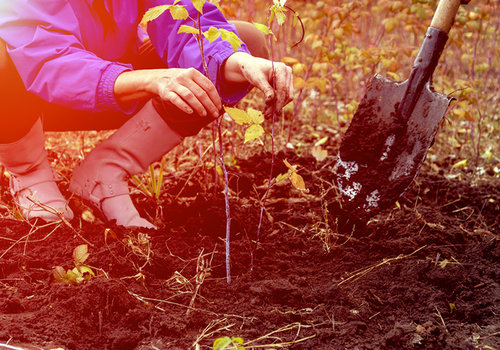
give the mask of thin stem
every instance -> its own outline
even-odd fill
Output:
[[[226,273],[227,283],[231,284],[230,265],[230,228],[231,220],[229,200],[229,182],[227,169],[224,160],[224,156],[222,136],[222,127],[221,129],[222,117],[218,118],[217,125],[219,140],[219,153],[221,166],[224,176],[225,187],[224,187],[226,222]],[[204,53],[203,40],[203,35],[201,29],[201,14],[198,12],[197,21],[197,25],[198,33],[197,38],[202,58],[203,66],[205,71],[205,75],[210,79],[207,65]],[[215,174],[213,175],[217,176],[216,167],[216,162],[215,131],[215,126],[213,126],[212,131],[214,151],[214,164]],[[217,181],[215,181],[215,186],[217,186]],[[214,179],[217,180],[217,177]]]
[[[205,74],[210,79],[209,75],[208,68],[205,57],[204,52],[203,40],[203,36],[201,28],[201,15],[198,11],[197,22],[197,27],[198,31],[197,40],[200,50]]]
[[[214,195],[217,191],[218,183],[218,175],[216,166],[217,162],[216,140],[216,127],[214,123],[212,123],[212,140],[214,152],[214,157],[213,161],[214,161],[213,173],[214,179],[213,177],[214,185]]]
[[[259,243],[260,239],[260,235],[262,226],[264,209],[265,209],[265,204],[271,189],[273,174],[275,159],[275,153],[274,132],[275,126],[276,104],[276,97],[273,102],[272,111],[272,117],[271,140],[271,166],[269,175],[268,184],[266,191],[261,201],[261,206],[260,211],[258,229],[257,227],[256,243],[251,253],[251,257],[250,270],[253,271],[254,261],[254,251]],[[272,81],[273,89],[276,94],[276,73],[274,65],[274,60],[273,41],[271,36],[269,36],[271,61],[273,78]],[[269,18],[269,10],[268,13],[268,24],[270,27]]]
[[[227,283],[229,284],[231,283],[230,264],[230,230],[231,218],[229,200],[229,186],[228,174],[224,160],[223,146],[222,137],[222,130],[221,126],[222,118],[219,118],[217,125],[218,129],[219,139],[219,152],[221,167],[224,175],[225,185],[224,192],[225,200],[226,222],[226,240],[225,244],[226,252],[226,271]]]

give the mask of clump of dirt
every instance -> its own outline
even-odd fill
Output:
[[[195,181],[171,182],[171,194],[185,188],[179,197],[166,193],[162,198],[161,230],[157,231],[126,230],[97,221],[88,222],[79,218],[85,206],[75,201],[71,203],[77,214],[71,228],[63,224],[33,227],[26,223],[6,218],[0,219],[0,342],[22,346],[35,345],[46,350],[57,346],[68,349],[167,349],[210,348],[215,338],[238,336],[253,345],[284,346],[291,349],[451,349],[498,348],[499,262],[498,226],[500,189],[497,183],[484,183],[474,186],[467,182],[449,181],[440,176],[423,173],[400,201],[402,209],[387,209],[351,235],[335,233],[336,212],[328,209],[328,202],[337,199],[333,182],[333,157],[318,163],[311,157],[284,152],[277,155],[276,174],[287,171],[280,161],[285,158],[298,166],[310,193],[302,193],[285,182],[274,185],[268,200],[262,236],[257,245],[255,234],[260,210],[254,187],[268,177],[269,157],[265,154],[237,161],[238,167],[230,167],[232,224],[231,258],[233,283],[228,285],[225,278],[225,210],[223,194],[208,190]],[[72,251],[78,245],[88,243],[90,256],[86,262],[98,276],[78,285],[55,284],[51,273],[55,266],[73,267]],[[154,217],[156,205],[137,193],[134,198],[141,211]],[[7,186],[2,185],[2,199],[6,197]]]

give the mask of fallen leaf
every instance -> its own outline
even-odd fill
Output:
[[[83,244],[76,247],[73,252],[73,256],[75,263],[79,264],[83,264],[88,257],[89,255],[88,250],[88,246],[87,244]]]
[[[456,162],[452,167],[452,168],[461,169],[465,168],[467,164],[467,160],[461,160],[463,161]]]
[[[314,158],[319,162],[321,162],[327,158],[328,154],[327,150],[322,149],[321,146],[316,146],[314,147],[313,147],[311,152]]]
[[[324,137],[316,142],[314,146],[320,146],[326,143],[327,142],[329,137],[327,136],[325,137]]]
[[[302,191],[306,191],[305,183],[302,177],[303,176],[301,176],[295,172],[292,172],[290,176],[290,180],[291,180],[293,186],[297,189]]]
[[[295,58],[291,57],[283,57],[282,59],[281,57],[281,62],[282,62],[289,65],[293,65],[299,63],[299,60]]]
[[[59,282],[64,282],[64,280],[66,276],[66,272],[63,267],[59,266],[57,266],[53,271],[53,275],[56,281]]]
[[[293,166],[289,163],[287,159],[284,159],[283,162],[287,167],[290,171],[295,172],[297,171],[297,166]]]
[[[95,221],[95,217],[91,211],[87,210],[86,210],[82,212],[81,216],[83,220],[87,222],[92,223]]]

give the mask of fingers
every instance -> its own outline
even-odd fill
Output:
[[[211,101],[218,111],[222,109],[222,102],[220,97],[212,82],[205,76],[193,68],[194,72],[193,79],[199,86],[208,96]]]
[[[209,79],[193,68],[187,69],[171,69],[162,77],[158,94],[161,99],[175,106],[187,114],[195,113],[203,117],[209,116],[213,118],[217,118],[222,107],[222,103],[215,87]]]
[[[163,93],[160,93],[159,97],[160,97],[162,101],[166,102],[176,107],[180,110],[187,114],[191,114],[193,113],[193,109],[191,109],[189,105],[178,95],[175,92],[171,91],[167,91]]]
[[[179,77],[179,81],[181,84],[178,88],[178,93],[183,100],[190,105],[191,108],[198,114],[204,117],[208,115],[214,118],[217,118],[222,105],[220,98],[214,86],[210,80],[194,68],[191,68],[184,71]]]
[[[277,94],[276,103],[276,109],[279,111],[287,104],[293,99],[293,76],[292,71],[290,67],[282,63],[275,63],[276,89]]]
[[[247,81],[262,91],[265,95],[266,111],[270,111],[274,110],[278,112],[287,104],[293,100],[294,91],[293,88],[293,76],[292,69],[283,63],[279,62],[273,62],[265,59],[249,56],[245,56],[241,58],[247,60],[241,66],[242,72]]]

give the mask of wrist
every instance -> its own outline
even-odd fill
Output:
[[[155,75],[153,70],[136,70],[134,71],[126,71],[119,75],[115,81],[114,90],[115,97],[120,104],[125,104],[150,98],[157,93],[157,88],[154,82],[154,77]]]
[[[227,58],[224,62],[222,66],[222,75],[225,82],[232,83],[243,83],[248,82],[244,75],[243,72],[245,64],[249,63],[249,60],[253,58],[251,55],[245,52],[236,52]]]

